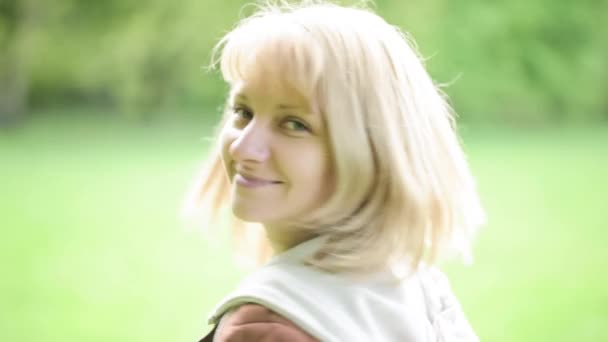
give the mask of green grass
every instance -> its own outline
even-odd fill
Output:
[[[227,245],[210,243],[200,233],[187,229],[179,219],[178,210],[182,196],[208,146],[200,139],[209,129],[203,120],[160,120],[145,125],[126,122],[111,116],[57,114],[35,117],[24,127],[0,131],[0,255],[2,261],[0,285],[0,340],[5,341],[193,341],[206,330],[205,318],[212,305],[238,281],[240,273],[231,261]],[[455,289],[471,321],[483,341],[608,341],[608,275],[608,249],[604,247],[608,237],[608,126],[541,129],[510,129],[470,126],[464,127],[464,141],[488,211],[489,222],[476,241],[476,263],[469,268],[451,264],[447,267]]]
[[[608,340],[608,278],[605,271],[608,267],[608,249],[604,246],[608,238],[608,178],[608,126],[562,128],[530,130],[466,129],[465,135],[472,165],[478,179],[489,217],[488,225],[481,233],[477,242],[477,259],[473,268],[453,270],[454,283],[475,327],[484,341],[593,341]]]

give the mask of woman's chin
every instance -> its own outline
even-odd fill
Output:
[[[268,220],[264,218],[266,217],[258,210],[238,207],[233,205],[232,210],[233,215],[240,220],[245,222],[252,223],[260,223],[262,224]]]

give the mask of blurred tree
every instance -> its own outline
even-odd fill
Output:
[[[458,109],[470,119],[483,120],[490,118],[514,122],[539,122],[573,120],[595,120],[606,114],[608,108],[603,104],[608,66],[608,55],[606,49],[607,26],[603,23],[608,12],[608,1],[590,0],[556,2],[549,0],[494,2],[479,0],[466,0],[457,2],[443,1],[442,17],[438,25],[438,61],[432,68],[440,78],[452,80],[460,69],[462,76],[448,89]]]
[[[0,125],[14,121],[20,118],[26,111],[27,99],[28,68],[27,61],[29,54],[28,37],[31,32],[39,8],[34,5],[33,0],[21,1],[13,1],[9,0],[0,2],[0,118]]]
[[[247,11],[239,11],[250,0],[111,0],[101,1],[73,0],[1,0],[0,11],[0,82],[0,113],[5,117],[23,113],[27,105],[42,107],[53,105],[103,106],[137,117],[146,116],[155,111],[168,111],[182,106],[215,108],[222,100],[225,87],[217,77],[205,75],[201,69],[208,64],[211,46]],[[390,22],[399,26],[416,38],[431,73],[438,82],[449,84],[445,89],[462,117],[469,120],[496,120],[516,122],[547,122],[557,120],[597,120],[608,117],[608,28],[605,24],[608,0],[553,1],[549,0],[513,0],[506,2],[491,2],[484,0],[376,0],[376,9]]]

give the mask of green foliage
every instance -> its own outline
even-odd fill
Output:
[[[454,1],[433,0],[429,1],[409,1],[405,3],[386,1],[386,16],[415,34],[425,56],[430,56],[429,67],[437,82],[451,84],[445,91],[451,96],[457,110],[467,119],[482,120],[498,120],[518,123],[569,120],[594,120],[608,117],[608,107],[605,95],[608,90],[608,27],[603,22],[608,11],[608,1],[557,2],[548,0],[492,2],[480,0]]]
[[[451,97],[457,111],[465,119],[479,121],[504,121],[516,123],[541,123],[551,121],[594,121],[608,119],[608,26],[604,23],[608,7],[607,0],[555,1],[547,0],[492,2],[477,0],[452,1],[446,0],[377,0],[374,8],[389,21],[412,33],[437,83],[448,84],[445,90]],[[0,13],[0,39],[5,42],[16,41],[22,66],[5,64],[0,69],[12,68],[28,79],[29,103],[39,107],[55,104],[97,105],[119,109],[123,112],[138,115],[169,108],[221,104],[225,88],[216,74],[206,74],[203,69],[208,64],[211,47],[237,20],[245,0],[145,0],[113,0],[98,2],[79,0],[61,0],[33,5],[31,0],[17,0],[14,6],[2,6]]]

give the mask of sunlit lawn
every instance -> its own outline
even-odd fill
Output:
[[[141,124],[99,114],[82,117],[70,112],[52,117],[39,116],[22,128],[0,131],[0,256],[1,260],[0,297],[0,341],[194,341],[206,330],[205,317],[215,302],[234,285],[240,274],[232,263],[225,244],[211,245],[197,232],[185,229],[177,214],[182,196],[208,146],[201,138],[210,130],[203,120],[166,120]],[[472,126],[463,126],[464,141],[488,211],[489,223],[477,240],[476,263],[469,268],[450,264],[448,268],[456,292],[483,341],[608,341],[608,247],[608,125],[576,128],[524,129]]]

